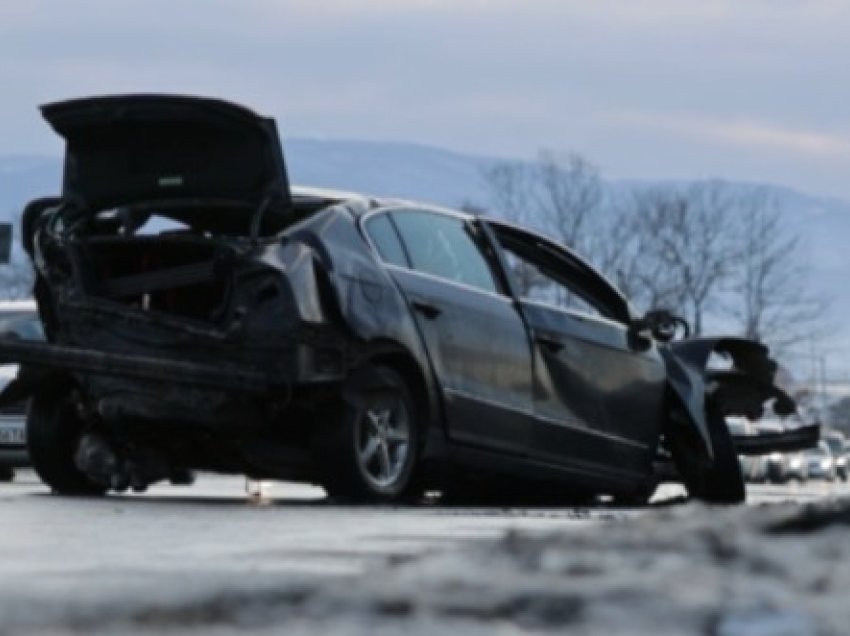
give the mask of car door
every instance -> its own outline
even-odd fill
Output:
[[[449,213],[408,208],[400,208],[373,213],[364,219],[364,228],[409,302],[425,343],[445,404],[448,436],[454,441],[523,455],[528,448],[533,408],[531,382],[531,353],[528,335],[522,319],[509,295],[504,293],[472,219]]]
[[[511,226],[492,224],[493,229],[533,341],[534,408],[535,422],[530,451],[534,456],[567,465],[577,470],[602,471],[626,477],[647,474],[654,456],[661,422],[666,377],[663,363],[653,341],[637,338],[629,329],[630,313],[627,302],[604,278],[575,255],[546,239]]]

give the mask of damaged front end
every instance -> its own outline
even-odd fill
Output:
[[[688,423],[678,422],[678,426],[687,425],[698,436],[707,456],[712,457],[714,453],[707,415],[710,406],[720,417],[741,416],[753,421],[761,419],[768,404],[774,414],[784,417],[796,412],[797,407],[794,401],[775,381],[777,363],[769,357],[769,350],[762,344],[742,338],[726,337],[722,338],[692,338],[668,343],[662,350],[668,376],[668,388],[679,407],[678,412]],[[755,455],[802,450],[816,445],[820,435],[820,426],[815,424],[796,428],[785,432],[760,435],[732,435],[737,454],[744,455]],[[719,365],[711,363],[718,359],[723,362]]]

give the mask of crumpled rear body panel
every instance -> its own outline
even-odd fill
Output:
[[[223,323],[212,324],[122,304],[86,294],[66,279],[58,283],[42,275],[38,298],[43,314],[49,316],[52,345],[37,345],[28,353],[13,343],[0,345],[0,358],[25,362],[18,382],[12,383],[6,392],[7,400],[18,399],[62,374],[72,374],[106,417],[137,417],[230,424],[240,419],[239,411],[250,411],[265,419],[273,415],[262,410],[286,403],[297,388],[338,383],[375,355],[403,355],[428,369],[423,346],[406,304],[394,282],[376,260],[357,228],[355,217],[345,205],[336,205],[306,218],[233,263],[232,309]],[[180,375],[180,365],[194,365],[200,373]],[[136,361],[144,359],[150,372],[140,374]],[[249,387],[243,378],[254,378]]]

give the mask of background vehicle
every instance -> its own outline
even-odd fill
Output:
[[[821,439],[817,447],[807,450],[805,454],[807,461],[807,465],[808,475],[810,479],[819,479],[831,482],[835,480],[837,475],[836,470],[836,464],[827,442]]]
[[[806,456],[803,452],[785,453],[785,472],[786,480],[793,480],[799,482],[804,482],[809,478],[808,469],[808,464]]]
[[[603,494],[644,502],[655,489],[660,446],[694,497],[718,503],[739,503],[746,496],[735,445],[724,418],[735,414],[758,417],[767,400],[782,414],[793,412],[794,402],[772,383],[776,368],[763,345],[736,338],[687,338],[686,323],[662,310],[638,316],[623,295],[577,254],[543,236],[504,222],[421,204],[290,188],[274,122],[233,104],[209,99],[168,96],[117,96],[45,105],[43,115],[67,143],[63,196],[32,201],[22,215],[23,244],[37,268],[36,296],[49,344],[2,342],[0,356],[23,363],[21,376],[3,395],[32,394],[27,430],[31,460],[40,477],[59,494],[102,494],[108,490],[141,489],[158,480],[184,481],[188,470],[201,469],[321,483],[333,496],[383,503],[416,496],[434,479],[445,493],[462,497],[484,490],[503,499],[538,496],[563,500]],[[728,360],[724,368],[708,368],[713,355]],[[532,284],[519,271],[534,272]]]
[[[787,453],[781,452],[773,452],[764,457],[765,465],[766,479],[773,483],[782,484],[787,482],[789,478],[789,458]],[[784,424],[779,418],[773,417],[767,417],[760,420],[753,425],[756,434],[771,434],[782,433],[787,429]]]
[[[739,455],[739,460],[744,478],[747,482],[756,483],[761,483],[767,480],[768,476],[768,456],[760,455]],[[726,417],[726,422],[732,436],[743,436],[756,435],[757,431],[754,424],[750,422],[747,418],[738,416]]]
[[[28,465],[25,430],[26,402],[20,401],[0,408],[0,481],[12,480],[14,473],[14,468]],[[9,338],[29,340],[43,340],[41,325],[34,301],[0,301],[0,338]],[[0,389],[17,376],[17,365],[0,365]]]
[[[847,452],[847,441],[844,435],[838,431],[830,431],[823,434],[823,439],[829,448],[835,463],[836,472],[836,476],[843,481],[847,481],[848,477]]]

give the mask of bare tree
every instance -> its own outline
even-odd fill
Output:
[[[738,247],[734,239],[735,235],[733,210],[735,201],[729,189],[720,182],[700,182],[685,188],[658,188],[635,193],[630,227],[634,242],[638,242],[637,252],[639,261],[632,274],[632,285],[643,289],[650,306],[662,305],[685,314],[691,321],[695,335],[703,333],[705,315],[715,305],[723,283],[728,279],[733,268]]]
[[[501,162],[491,166],[484,171],[484,178],[488,186],[492,206],[499,216],[512,223],[519,225],[540,226],[535,221],[535,211],[533,207],[535,180],[534,172],[528,165],[521,162]],[[519,293],[524,296],[530,295],[531,291],[542,282],[537,272],[522,261],[514,259],[509,264],[512,269]],[[467,204],[467,208],[479,208],[473,204]]]
[[[606,191],[597,168],[578,155],[541,151],[535,163],[501,162],[490,166],[484,173],[494,213],[514,223],[534,227],[586,256],[641,309],[666,308],[688,317],[696,335],[703,333],[707,316],[737,319],[742,336],[765,341],[781,351],[809,335],[825,305],[805,293],[805,268],[801,261],[799,241],[781,223],[782,217],[772,200],[718,181],[705,181],[686,186],[666,186],[637,190],[619,201],[614,209],[605,209]],[[516,277],[524,294],[542,284],[538,273],[516,263]]]
[[[571,153],[562,156],[547,150],[542,150],[535,162],[529,163],[507,161],[494,164],[484,171],[484,178],[487,184],[492,206],[505,219],[515,223],[532,226],[544,231],[568,247],[578,247],[583,243],[594,215],[599,209],[604,193],[604,189],[598,169],[579,155]]]
[[[800,238],[792,234],[783,221],[782,213],[775,201],[762,192],[754,192],[744,197],[739,204],[739,255],[734,272],[731,311],[739,321],[742,336],[769,343],[775,351],[784,352],[807,339],[820,327],[826,307],[825,302],[806,291],[807,268],[801,254]]]
[[[608,211],[599,230],[593,233],[588,251],[592,261],[611,280],[635,306],[644,311],[655,308],[680,308],[683,302],[674,275],[663,260],[654,256],[655,248],[652,226],[646,222],[646,218],[652,218],[653,210],[659,203],[660,192],[637,193],[627,201]]]
[[[551,151],[542,150],[534,167],[536,186],[534,190],[538,215],[545,224],[545,228],[566,246],[579,250],[585,247],[589,227],[595,220],[595,215],[599,211],[604,192],[599,170],[592,164],[578,154],[570,153],[564,156],[558,155]]]
[[[496,211],[499,216],[512,223],[520,225],[527,224],[540,226],[534,220],[533,198],[534,178],[533,171],[526,163],[515,161],[505,161],[492,164],[483,170],[483,177],[487,185],[490,201],[490,207]],[[467,204],[477,207],[473,204]]]
[[[594,217],[600,206],[604,191],[598,169],[576,153],[561,155],[545,150],[540,152],[537,160],[529,164],[518,162],[500,162],[488,168],[484,174],[493,208],[501,216],[510,222],[534,227],[568,247],[581,250],[589,244],[588,237],[594,233],[589,229],[597,221]],[[539,274],[517,263],[516,275],[523,293],[527,293],[540,283]]]

